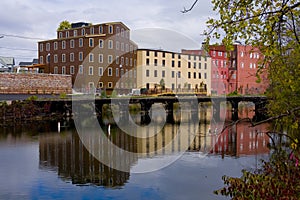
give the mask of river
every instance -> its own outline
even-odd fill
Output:
[[[60,122],[60,128],[56,121],[24,124],[17,124],[12,127],[1,127],[0,132],[0,175],[1,179],[0,188],[0,199],[227,199],[221,196],[214,195],[213,191],[223,186],[222,175],[241,176],[241,169],[256,169],[260,163],[259,159],[268,159],[269,151],[267,146],[269,140],[265,133],[269,125],[265,124],[252,128],[248,123],[239,123],[221,132],[218,123],[211,121],[212,111],[210,107],[206,105],[198,115],[200,120],[192,120],[194,115],[189,112],[174,114],[175,123],[167,123],[161,117],[160,108],[152,111],[152,120],[150,124],[142,124],[142,116],[138,113],[132,116],[133,121],[140,126],[132,127],[120,116],[114,119],[110,117],[105,118],[96,126],[91,125],[89,119],[81,120],[80,124],[74,120]],[[240,117],[253,117],[252,106],[245,105],[239,113]],[[226,108],[227,113],[221,110],[221,118],[230,120],[230,109]],[[141,135],[146,137],[136,137]]]

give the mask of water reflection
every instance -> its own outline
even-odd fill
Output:
[[[130,176],[130,170],[140,164],[141,161],[150,159],[150,164],[155,162],[158,159],[166,159],[170,156],[175,155],[183,151],[197,151],[205,154],[209,154],[238,157],[246,155],[250,155],[265,154],[269,152],[268,145],[269,139],[265,133],[269,125],[263,124],[252,128],[249,123],[239,123],[226,129],[220,135],[217,130],[218,124],[211,121],[211,108],[206,106],[206,112],[199,112],[200,121],[192,120],[194,114],[190,112],[181,112],[180,117],[184,119],[180,123],[166,124],[161,131],[157,131],[155,126],[146,127],[146,135],[151,135],[152,132],[159,132],[153,136],[144,138],[139,138],[129,135],[124,132],[112,121],[108,121],[101,125],[107,138],[115,145],[124,150],[139,154],[124,154],[120,151],[113,150],[108,147],[105,140],[101,137],[95,142],[90,132],[86,130],[88,144],[97,148],[92,148],[94,152],[91,154],[83,144],[75,129],[71,127],[60,133],[54,132],[47,133],[39,135],[39,156],[41,169],[55,169],[63,180],[70,181],[74,184],[91,184],[108,187],[116,187],[123,186],[128,180]],[[105,165],[94,157],[95,154],[103,156],[110,160],[109,165]],[[126,172],[115,169],[119,166],[127,169]],[[110,135],[108,132],[108,123],[110,126]],[[175,119],[178,117],[175,112]],[[249,113],[245,113],[247,118]],[[158,118],[152,120],[161,120]]]

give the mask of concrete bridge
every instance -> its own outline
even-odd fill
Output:
[[[267,97],[263,96],[240,96],[218,97],[206,97],[201,96],[197,97],[196,96],[192,97],[186,96],[178,97],[171,97],[164,96],[160,97],[153,97],[145,98],[147,97],[117,98],[99,98],[91,99],[87,98],[85,99],[82,97],[70,99],[39,100],[38,99],[35,103],[44,108],[45,112],[56,112],[72,114],[72,105],[76,105],[93,104],[98,116],[102,116],[103,105],[108,104],[118,104],[120,111],[128,112],[128,104],[140,104],[141,109],[146,124],[149,119],[149,112],[153,104],[163,104],[167,113],[167,121],[172,122],[173,120],[174,103],[186,103],[190,105],[191,112],[198,116],[198,107],[199,103],[211,102],[213,106],[214,112],[214,119],[216,120],[220,119],[220,108],[222,102],[229,102],[232,107],[232,119],[237,121],[238,117],[238,106],[240,102],[250,102],[254,103],[255,107],[255,116],[257,120],[261,119],[264,115],[263,109],[267,102]]]

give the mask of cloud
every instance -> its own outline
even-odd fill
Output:
[[[213,15],[212,8],[210,0],[200,0],[191,12],[184,14],[180,12],[184,7],[188,8],[195,0],[188,0],[184,1],[180,0],[167,1],[163,0],[141,1],[137,0],[112,0],[108,1],[104,0],[47,0],[2,0],[0,10],[0,33],[21,35],[29,37],[51,39],[56,38],[56,29],[61,21],[66,20],[71,22],[84,21],[90,22],[94,24],[115,21],[121,21],[125,24],[132,30],[147,28],[159,28],[176,31],[189,37],[201,44],[203,38],[200,35],[205,28],[205,22],[209,16]],[[17,39],[10,38],[9,43],[5,42],[5,45],[22,48],[37,47],[37,40],[26,40],[20,43]],[[21,52],[7,51],[0,50],[0,55],[5,54],[9,56],[14,56]],[[4,38],[0,40],[0,46],[4,45]],[[36,57],[36,53],[32,53],[32,57]],[[28,51],[26,54],[31,55]]]

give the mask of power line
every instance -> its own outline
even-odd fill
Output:
[[[5,47],[1,47],[0,45],[0,49],[4,49],[13,50],[28,51],[35,51],[35,52],[39,50],[33,49],[19,48]]]
[[[19,35],[7,34],[0,33],[0,36],[11,37],[19,38],[23,39],[38,40],[47,40],[44,38],[39,38],[31,37],[23,36]]]

